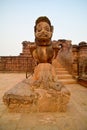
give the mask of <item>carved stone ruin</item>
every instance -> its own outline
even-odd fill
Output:
[[[35,33],[35,44],[31,45],[30,46],[32,55],[37,65],[36,64],[33,75],[31,75],[28,79],[24,79],[23,81],[19,83],[10,90],[5,93],[3,97],[3,100],[4,102],[7,106],[10,111],[21,112],[49,112],[62,111],[66,111],[66,108],[68,101],[69,103],[70,95],[69,89],[68,91],[63,84],[59,82],[56,74],[55,69],[51,63],[52,63],[52,61],[55,57],[54,47],[52,44],[51,39],[53,32],[53,27],[51,24],[50,20],[46,17],[39,17],[36,21],[34,29]]]

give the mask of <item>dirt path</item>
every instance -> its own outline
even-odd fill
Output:
[[[11,88],[16,84],[25,78],[25,74],[16,74],[10,73],[12,74],[8,74],[4,73],[6,74],[0,74],[0,130],[87,130],[87,88],[84,87],[78,84],[68,85],[65,86],[70,90],[71,94],[71,97],[70,102],[67,107],[67,111],[64,113],[57,113],[59,112],[51,113],[9,113],[6,106],[3,103],[2,98],[4,94],[7,90]]]

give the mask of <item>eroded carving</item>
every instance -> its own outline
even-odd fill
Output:
[[[30,47],[32,50],[32,55],[36,61],[38,65],[35,68],[33,75],[32,75],[27,79],[18,84],[18,85],[4,94],[3,100],[8,107],[11,111],[23,111],[28,112],[32,111],[47,112],[62,111],[66,111],[66,106],[69,101],[70,97],[70,93],[69,90],[67,90],[63,84],[59,82],[56,74],[55,69],[51,63],[54,56],[54,52],[51,40],[52,35],[53,31],[53,26],[51,26],[50,20],[46,17],[40,17],[36,20],[36,24],[34,28],[35,30],[35,43],[32,47],[32,44]]]

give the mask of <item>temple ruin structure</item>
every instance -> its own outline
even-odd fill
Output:
[[[70,74],[72,74],[73,77],[77,79],[78,82],[85,86],[87,86],[87,42],[81,42],[77,45],[72,44],[71,40],[60,39],[57,42],[56,40],[52,41],[54,44],[56,46],[60,44],[61,46],[62,44],[62,46],[59,53],[61,53],[58,56],[60,60],[60,61],[63,65],[68,70]],[[32,72],[34,70],[35,64],[35,63],[30,52],[30,47],[28,46],[35,43],[33,42],[27,41],[23,41],[22,44],[22,53],[21,53],[17,56],[0,56],[0,72]],[[57,50],[55,46],[55,52],[56,54],[57,52]]]

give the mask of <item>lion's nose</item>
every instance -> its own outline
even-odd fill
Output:
[[[43,29],[41,33],[44,35],[47,35],[46,31],[44,30]]]

